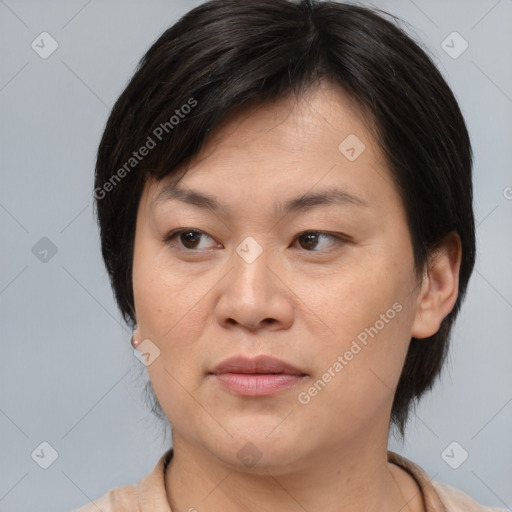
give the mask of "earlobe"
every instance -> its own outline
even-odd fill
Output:
[[[133,331],[131,339],[131,344],[135,349],[139,345],[141,341],[140,334],[139,330],[137,325],[134,325]]]
[[[460,237],[456,232],[450,232],[428,258],[428,270],[424,274],[420,292],[417,299],[415,318],[412,327],[411,336],[417,338],[427,338],[438,332],[442,321],[450,312],[455,304],[458,295],[459,273],[462,253]]]

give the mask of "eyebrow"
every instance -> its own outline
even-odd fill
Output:
[[[339,188],[329,188],[315,192],[308,192],[298,197],[290,199],[284,202],[277,203],[274,208],[274,213],[276,217],[286,215],[290,213],[308,210],[319,207],[333,205],[349,205],[368,208],[369,204],[361,198]],[[163,188],[154,201],[155,205],[168,201],[177,200],[187,204],[193,205],[203,209],[208,209],[220,214],[228,215],[229,211],[226,205],[219,203],[217,199],[210,195],[190,189],[183,189],[179,188],[174,184],[168,184]]]

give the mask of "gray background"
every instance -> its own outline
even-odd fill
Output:
[[[108,489],[134,483],[150,472],[167,447],[144,404],[139,375],[144,368],[132,354],[128,330],[116,309],[100,255],[98,235],[92,208],[93,169],[96,148],[110,109],[148,46],[177,18],[201,2],[188,0],[156,1],[24,1],[0,0],[1,68],[0,74],[1,156],[0,220],[2,240],[0,286],[1,321],[0,396],[0,511],[68,511],[104,494]],[[405,445],[391,439],[390,447],[421,465],[436,479],[454,485],[484,504],[510,508],[512,504],[512,341],[512,187],[512,0],[452,1],[389,0],[372,3],[402,17],[414,27],[414,35],[426,43],[460,103],[470,130],[475,153],[475,209],[478,226],[479,255],[466,300],[454,331],[452,348],[443,379],[418,407],[417,418],[410,422]],[[455,440],[470,454],[468,460],[453,470],[440,455]],[[455,30],[470,44],[468,50],[454,60],[440,45]],[[30,46],[43,30],[49,32],[60,46],[45,60]],[[42,469],[30,455],[45,440],[59,455],[49,469]],[[55,255],[39,253],[46,236],[57,248]],[[456,447],[451,458],[461,458],[461,448]]]

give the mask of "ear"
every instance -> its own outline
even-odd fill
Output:
[[[415,318],[412,327],[411,336],[417,338],[427,338],[438,332],[442,321],[450,312],[455,304],[458,294],[459,273],[462,253],[461,243],[459,235],[453,231],[446,236],[438,247],[429,256],[426,270],[423,276],[420,292],[417,299]]]
[[[134,340],[137,340],[142,341],[141,338],[140,329],[139,329],[137,324],[135,324],[133,329],[132,336]]]

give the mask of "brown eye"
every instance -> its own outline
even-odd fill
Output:
[[[176,238],[179,238],[179,248],[184,248],[190,250],[194,250],[208,248],[212,247],[200,247],[201,238],[213,240],[210,236],[203,232],[199,230],[191,229],[182,229],[174,231],[167,236],[165,240],[167,244],[173,245]]]
[[[337,236],[326,233],[314,231],[308,231],[310,232],[305,232],[299,235],[297,238],[301,247],[309,251],[316,252],[326,249],[333,244],[328,242],[321,242],[324,240],[333,240],[337,243],[344,242],[340,236]]]

